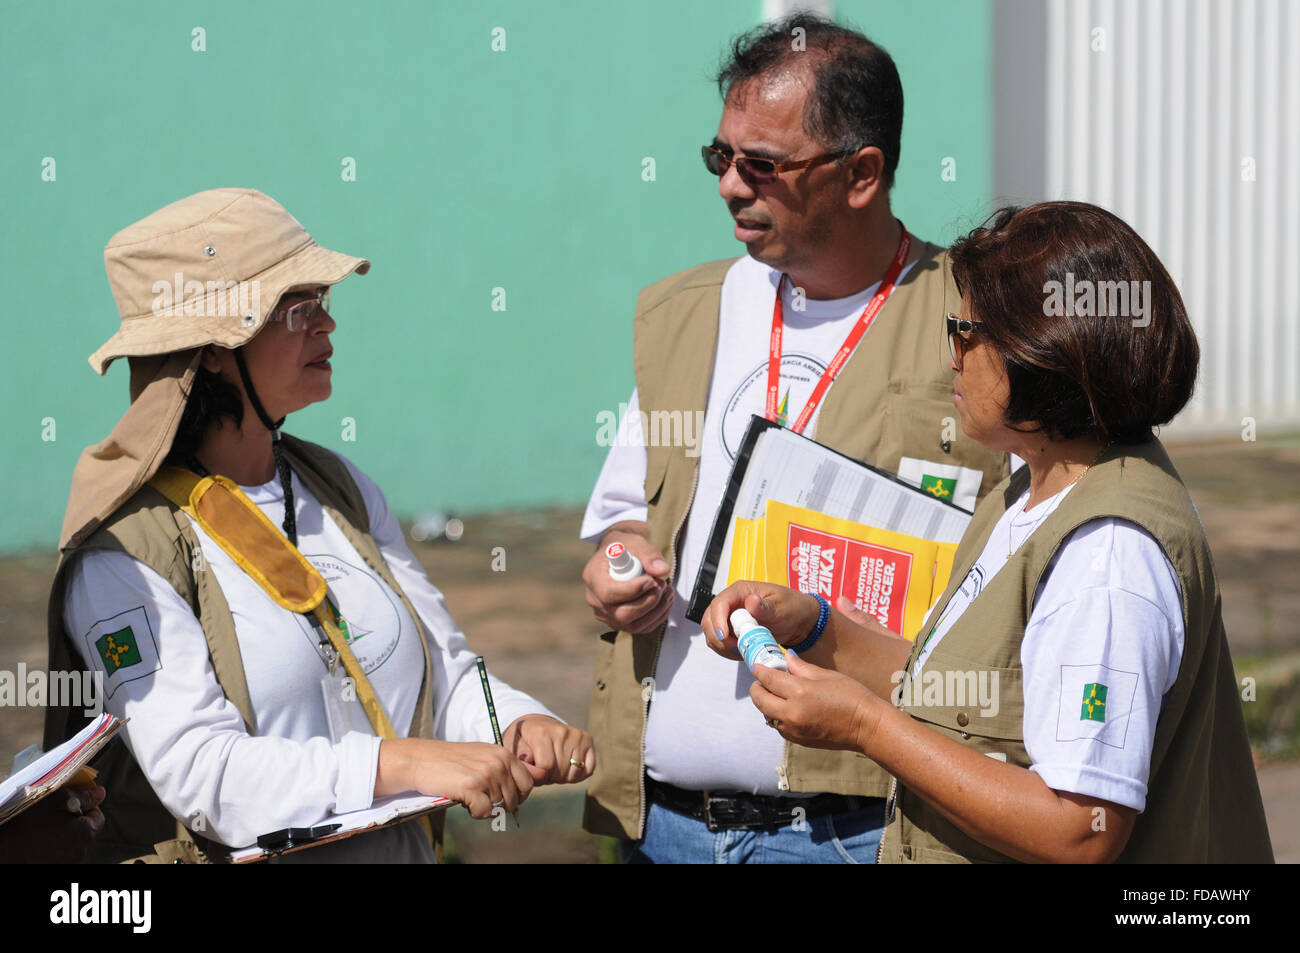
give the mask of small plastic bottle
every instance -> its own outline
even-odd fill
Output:
[[[619,581],[627,581],[643,574],[643,568],[641,562],[620,542],[611,542],[606,550],[606,555],[609,562],[609,573],[612,578]]]
[[[759,624],[747,610],[740,608],[733,611],[730,616],[731,625],[737,636],[739,649],[747,666],[752,672],[755,666],[760,664],[770,668],[788,672],[788,667],[784,655],[784,651],[768,629]]]

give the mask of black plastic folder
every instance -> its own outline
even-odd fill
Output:
[[[719,577],[719,567],[729,563],[735,516],[754,520],[763,515],[765,502],[770,498],[844,519],[941,542],[958,542],[972,515],[959,506],[933,496],[891,474],[840,453],[764,418],[753,414],[736,457],[723,498],[719,506],[686,612],[686,617],[698,623],[715,595],[726,586],[726,570]]]

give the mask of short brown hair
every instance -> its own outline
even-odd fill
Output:
[[[952,247],[950,257],[955,284],[982,330],[978,340],[988,342],[1001,358],[1010,382],[1010,400],[1004,416],[1008,425],[1038,422],[1026,432],[1043,432],[1054,441],[1092,434],[1105,442],[1140,443],[1152,437],[1152,428],[1172,420],[1192,396],[1200,351],[1179,292],[1158,257],[1131,227],[1108,211],[1086,203],[1062,201],[1002,209]]]

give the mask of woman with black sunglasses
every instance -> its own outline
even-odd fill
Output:
[[[785,645],[814,640],[784,673],[762,668],[750,696],[771,727],[799,745],[861,751],[895,775],[878,859],[891,862],[1108,861],[1173,862],[1271,861],[1271,848],[1237,692],[1208,542],[1191,498],[1152,429],[1174,418],[1191,396],[1200,352],[1179,293],[1156,255],[1127,224],[1093,205],[1059,202],[1002,211],[950,251],[963,311],[944,318],[955,371],[954,401],[967,437],[1017,455],[1027,462],[979,505],[957,552],[950,584],[911,641],[888,632],[862,613],[824,615],[815,597],[765,583],[738,582],[717,596],[702,621],[714,651],[735,656],[729,614],[743,605]]]

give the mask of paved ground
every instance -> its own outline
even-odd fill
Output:
[[[1225,618],[1239,676],[1259,679],[1261,706],[1272,705],[1260,751],[1259,776],[1278,860],[1300,861],[1300,762],[1279,759],[1285,753],[1295,758],[1300,731],[1300,678],[1300,534],[1300,441],[1300,437],[1259,442],[1175,447],[1170,452],[1193,492],[1211,540],[1223,592]],[[575,539],[581,513],[572,509],[552,509],[469,518],[461,543],[412,544],[434,582],[445,592],[451,612],[498,676],[540,698],[564,718],[584,725],[592,667],[591,643],[598,630],[583,600],[579,574],[591,548]],[[456,809],[451,817],[452,855],[466,861],[591,862],[607,855],[609,847],[577,830],[581,800],[572,789],[543,792],[522,807],[520,829],[495,832]],[[48,552],[0,558],[0,670],[15,671],[19,662],[36,667],[44,662],[45,600],[55,558]],[[0,713],[0,772],[6,771],[14,752],[39,737],[40,711],[13,707]],[[492,571],[495,547],[505,547],[505,571]]]

